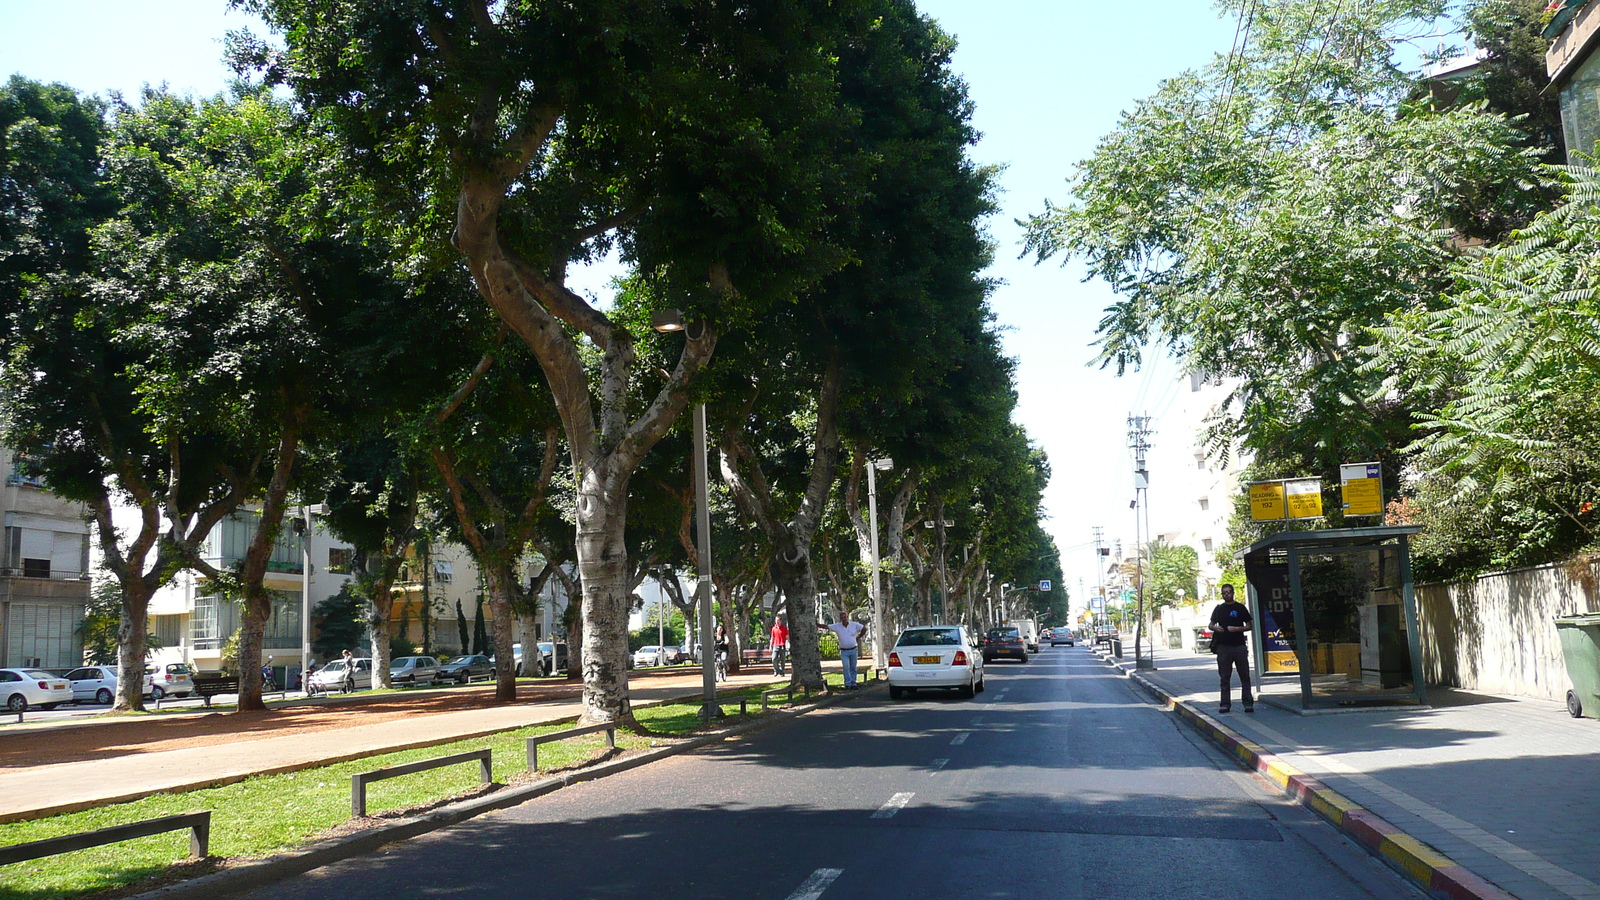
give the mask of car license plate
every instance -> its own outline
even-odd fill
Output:
[[[917,664],[937,664],[942,661],[940,656],[915,656],[913,661]]]

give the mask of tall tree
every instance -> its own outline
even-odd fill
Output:
[[[418,223],[435,250],[448,237],[466,260],[483,299],[538,359],[561,419],[575,473],[578,565],[583,587],[582,660],[587,718],[631,720],[625,678],[629,592],[625,539],[627,486],[636,467],[685,406],[689,381],[711,355],[718,331],[836,264],[837,256],[818,240],[824,198],[838,183],[831,138],[836,126],[832,62],[839,3],[807,2],[732,7],[709,0],[653,5],[600,0],[578,4],[541,0],[513,5],[427,0],[398,7],[357,1],[249,0],[245,5],[284,33],[286,51],[247,39],[235,43],[239,61],[291,86],[307,106],[337,123],[361,157],[390,169],[389,182],[428,193],[435,217]],[[687,341],[665,384],[643,410],[629,409],[638,325],[619,321],[566,286],[568,265],[594,258],[612,247],[662,288],[659,295],[703,325]]]
[[[1405,443],[1414,411],[1374,397],[1385,373],[1367,368],[1375,352],[1365,330],[1396,310],[1437,305],[1461,246],[1537,209],[1538,153],[1506,118],[1475,105],[1437,109],[1411,101],[1417,82],[1397,62],[1396,47],[1423,31],[1443,10],[1436,0],[1399,0],[1347,5],[1331,16],[1317,0],[1251,0],[1222,4],[1247,23],[1237,49],[1206,67],[1170,78],[1126,115],[1071,180],[1075,202],[1047,207],[1028,221],[1028,249],[1042,260],[1058,254],[1082,261],[1121,296],[1100,321],[1100,361],[1121,371],[1138,366],[1151,345],[1168,347],[1190,370],[1233,379],[1237,385],[1210,435],[1214,448],[1228,453],[1241,441],[1261,464],[1330,476],[1341,461],[1389,458]]]

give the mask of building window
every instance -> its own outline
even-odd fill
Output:
[[[1209,511],[1209,499],[1204,497],[1203,497],[1198,500],[1199,508],[1203,511]]]
[[[1209,538],[1206,538],[1202,540],[1203,548],[1206,552],[1213,552],[1213,540]]]
[[[51,571],[51,561],[47,559],[23,558],[23,576],[30,578],[49,578]]]
[[[1202,471],[1206,470],[1206,456],[1202,453],[1197,453],[1195,456],[1197,469]]]
[[[336,547],[329,548],[327,569],[330,574],[350,574],[352,552],[350,548],[343,548]]]
[[[434,565],[436,578],[436,582],[440,584],[452,584],[453,572],[452,564],[447,561],[436,561]]]
[[[221,644],[221,625],[219,619],[221,598],[214,596],[200,596],[195,599],[194,611],[191,615],[191,639],[194,649],[198,651],[209,651],[218,649]]]
[[[1191,392],[1198,392],[1204,383],[1204,375],[1200,372],[1191,372],[1189,378]]]

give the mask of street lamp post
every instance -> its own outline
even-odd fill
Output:
[[[706,404],[696,404],[694,416],[693,474],[697,508],[698,562],[699,577],[696,590],[700,638],[703,694],[700,717],[705,720],[721,717],[721,711],[716,699],[715,662],[712,635],[712,571],[711,538],[708,492]],[[688,328],[680,311],[671,309],[652,312],[652,327],[659,332],[684,331]]]
[[[880,470],[887,471],[893,469],[893,460],[888,458],[869,460],[867,467],[869,502],[870,554],[870,591],[873,610],[874,640],[876,667],[881,670],[887,670],[888,664],[887,636],[885,632],[885,606],[881,592],[875,473]]]

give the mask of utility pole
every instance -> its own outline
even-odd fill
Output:
[[[1147,663],[1142,653],[1145,607],[1145,588],[1139,538],[1140,532],[1140,507],[1144,508],[1145,516],[1144,541],[1147,548],[1150,541],[1148,522],[1148,472],[1146,456],[1150,446],[1149,440],[1151,416],[1135,416],[1130,414],[1128,418],[1128,444],[1134,455],[1134,476],[1135,498],[1132,505],[1135,515],[1135,537],[1136,587],[1138,600],[1135,648],[1135,668],[1153,668],[1153,663]]]
[[[1103,526],[1093,526],[1095,558],[1100,606],[1098,613],[1094,613],[1093,606],[1091,602],[1091,621],[1096,630],[1089,640],[1093,646],[1098,640],[1101,627],[1107,624],[1105,577],[1106,559],[1110,552],[1104,545]]]

